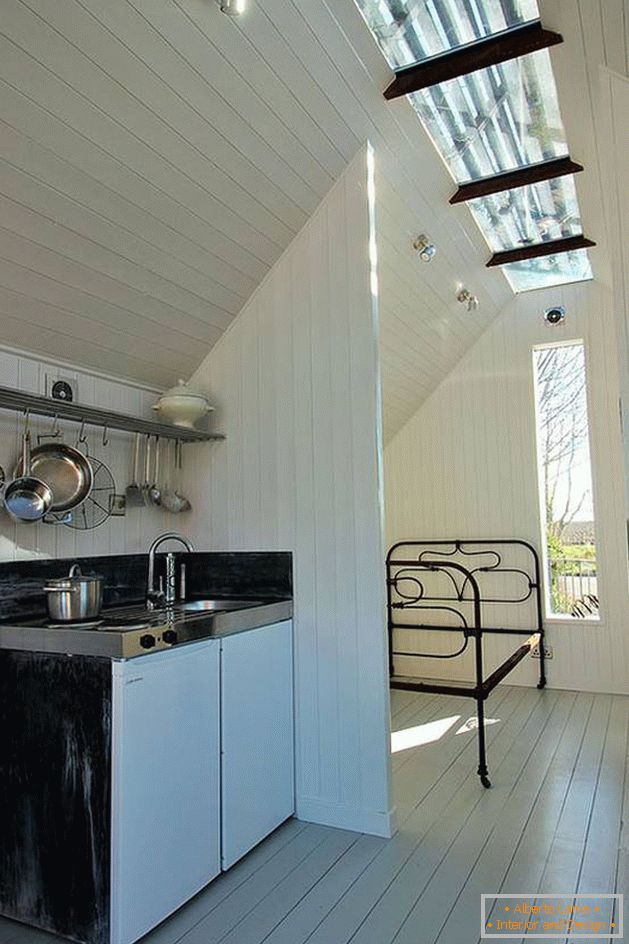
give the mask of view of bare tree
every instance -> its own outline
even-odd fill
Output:
[[[548,532],[558,540],[562,540],[566,526],[576,519],[591,496],[589,476],[575,474],[587,457],[588,443],[588,419],[583,345],[551,346],[536,352],[539,437]]]

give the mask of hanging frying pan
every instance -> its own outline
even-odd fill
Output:
[[[93,483],[93,475],[91,466],[87,458],[77,449],[64,443],[50,442],[39,446],[32,450],[30,458],[32,475],[48,485],[52,493],[52,504],[49,510],[53,512],[65,512],[77,507],[89,496]],[[18,464],[15,474],[17,478],[23,471],[23,458]]]

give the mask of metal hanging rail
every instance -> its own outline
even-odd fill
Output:
[[[0,386],[0,408],[17,412],[27,411],[31,414],[71,421],[97,427],[156,436],[161,438],[177,440],[182,443],[191,442],[199,442],[222,441],[226,438],[224,434],[204,431],[146,420],[121,413],[75,403],[62,401]]]

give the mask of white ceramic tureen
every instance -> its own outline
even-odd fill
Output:
[[[153,405],[153,409],[159,412],[163,418],[178,426],[189,428],[194,428],[195,424],[204,416],[213,410],[204,394],[190,387],[184,380],[180,379],[176,385],[162,394],[157,403]]]

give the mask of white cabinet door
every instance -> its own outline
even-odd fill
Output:
[[[292,659],[292,623],[288,621],[226,638],[222,641],[221,725],[222,731],[222,864],[226,870],[294,812],[293,678]]]
[[[112,944],[128,944],[146,933],[212,880],[220,872],[220,796],[219,765],[220,643],[209,641],[113,665],[112,850]]]

